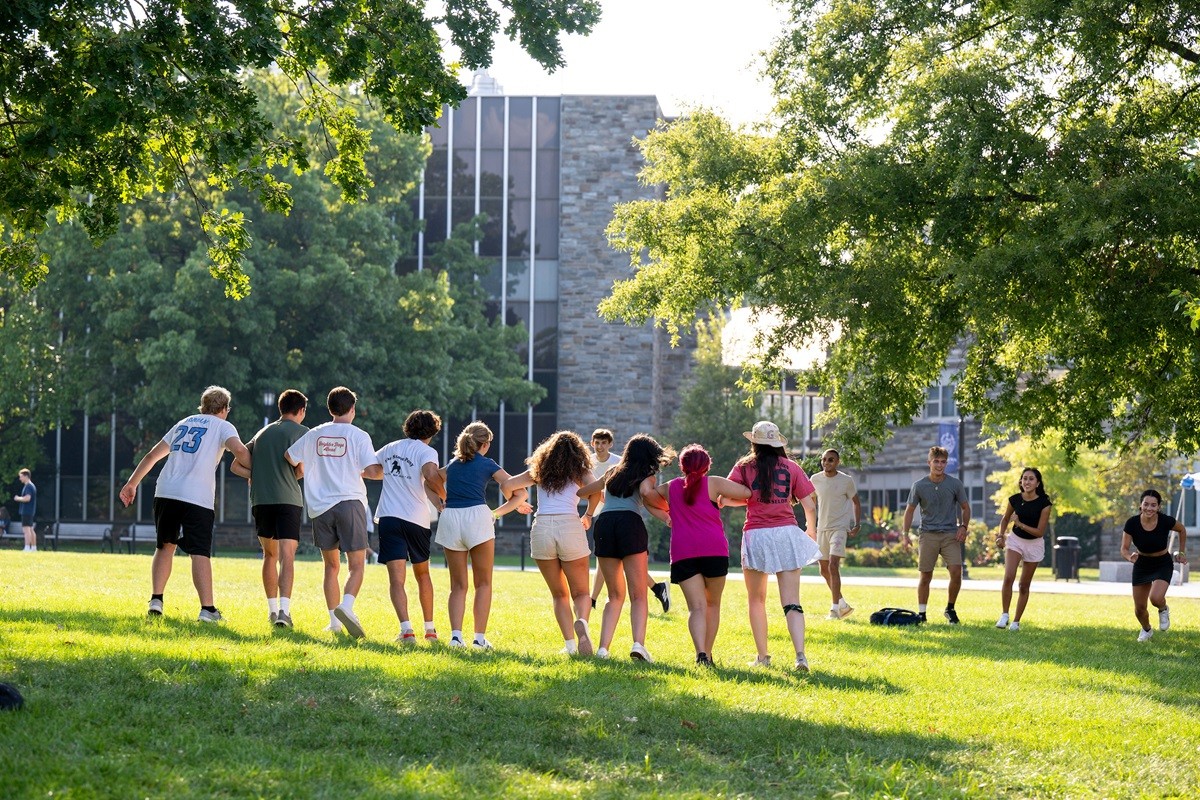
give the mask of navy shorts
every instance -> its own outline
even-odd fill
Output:
[[[156,497],[153,502],[153,510],[156,532],[156,549],[160,549],[167,545],[176,545],[186,553],[194,556],[211,557],[213,533],[215,514],[214,510],[176,499]]]
[[[406,560],[415,564],[427,562],[430,557],[432,533],[430,528],[423,528],[412,522],[401,518],[391,517],[380,517],[378,526],[379,544],[378,562],[385,563],[395,560]]]
[[[718,578],[727,576],[729,565],[729,556],[705,556],[679,560],[671,564],[670,582],[675,584],[679,584],[697,575],[701,575],[706,578]]]
[[[252,510],[257,536],[264,539],[277,540],[299,540],[301,527],[301,507],[287,504],[261,504],[253,506]]]
[[[633,511],[620,510],[616,511],[603,511],[594,521],[595,556],[599,557],[620,559],[648,551],[648,533],[641,515]]]

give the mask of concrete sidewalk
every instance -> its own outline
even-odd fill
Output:
[[[1059,594],[1131,596],[1131,587],[1130,583],[1120,582],[1035,580],[1031,585],[1031,594]],[[842,576],[843,586],[900,587],[915,590],[918,582],[916,578],[888,577],[854,577]],[[1168,598],[1181,598],[1200,599],[1200,583],[1193,582],[1179,586],[1171,586],[1168,591]],[[962,591],[987,591],[999,593],[1002,583],[998,580],[966,580],[962,582]],[[824,586],[826,582],[818,575],[802,575],[802,584],[814,584]],[[934,590],[945,589],[949,579],[935,577],[931,585]]]

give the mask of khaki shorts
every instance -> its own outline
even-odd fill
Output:
[[[828,560],[829,556],[846,557],[846,544],[848,536],[848,529],[828,529],[824,530],[818,529],[816,540],[821,555],[819,560]]]
[[[360,500],[344,500],[312,519],[313,537],[315,546],[322,551],[339,549],[344,552],[364,551],[368,545],[366,508]]]
[[[531,556],[536,560],[559,560],[565,562],[573,561],[590,556],[590,550],[580,517],[572,514],[555,514],[535,517],[530,533]]]
[[[463,508],[447,508],[440,514],[435,542],[447,550],[466,551],[495,538],[496,521],[492,515],[492,510],[487,504]]]
[[[957,539],[957,535],[955,531],[949,532],[921,532],[919,536],[919,572],[933,572],[937,564],[939,554],[947,567],[961,566],[963,562],[963,545]]]

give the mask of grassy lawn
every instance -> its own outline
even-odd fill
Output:
[[[771,612],[771,648],[780,668],[754,672],[743,665],[753,656],[741,582],[730,582],[714,672],[694,667],[684,613],[652,614],[647,645],[658,661],[650,666],[627,661],[628,624],[618,630],[612,662],[565,658],[538,573],[497,573],[490,654],[398,645],[382,567],[370,567],[357,609],[369,636],[361,644],[325,635],[319,564],[303,561],[298,570],[294,630],[269,630],[254,559],[216,559],[217,602],[229,621],[221,626],[200,626],[186,559],[178,559],[161,621],[144,618],[149,576],[147,556],[0,552],[0,680],[17,684],[27,699],[23,711],[0,715],[0,797],[65,797],[631,797],[1195,797],[1200,790],[1200,601],[1175,599],[1172,630],[1138,646],[1130,599],[1065,595],[1035,596],[1019,634],[993,629],[998,598],[966,588],[960,599],[961,628],[934,623],[917,630],[876,628],[861,613],[845,622],[825,622],[825,594],[805,585],[812,676],[794,675],[782,616]],[[859,609],[912,604],[909,590],[854,588]],[[434,570],[439,630],[446,637],[446,571]]]

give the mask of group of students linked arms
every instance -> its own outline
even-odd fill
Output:
[[[119,496],[127,506],[153,465],[166,458],[153,498],[156,541],[148,614],[160,617],[176,548],[189,554],[202,623],[223,620],[213,601],[211,561],[217,467],[226,449],[233,454],[232,471],[250,480],[253,519],[263,554],[262,578],[270,624],[291,628],[295,561],[305,506],[324,565],[322,587],[329,620],[326,630],[361,638],[366,634],[354,609],[364,579],[370,520],[375,520],[401,645],[417,643],[408,603],[407,572],[411,563],[427,642],[438,642],[429,561],[434,540],[442,547],[450,572],[448,646],[487,650],[497,520],[508,513],[533,514],[529,551],[546,583],[565,654],[608,658],[628,599],[632,660],[653,661],[647,646],[648,596],[652,591],[667,608],[669,592],[649,575],[647,518],[653,516],[670,526],[670,580],[684,595],[696,664],[712,666],[730,557],[720,509],[746,506],[740,555],[755,653],[751,666],[769,667],[767,597],[768,580],[774,575],[797,671],[808,672],[800,578],[802,568],[817,561],[832,597],[828,619],[844,619],[854,611],[842,594],[839,565],[848,539],[862,524],[862,512],[853,478],[841,471],[837,450],[824,451],[820,470],[810,478],[787,454],[786,441],[775,424],[764,420],[744,434],[750,450],[720,478],[704,446],[690,444],[677,455],[680,477],[660,483],[660,472],[676,455],[645,433],[630,437],[619,458],[611,455],[612,433],[600,428],[592,437],[593,452],[573,431],[556,431],[526,459],[527,470],[511,476],[489,453],[494,436],[483,422],[472,422],[457,436],[451,461],[441,467],[431,440],[441,432],[441,419],[431,411],[415,410],[404,421],[404,436],[376,449],[367,433],[354,424],[357,396],[344,386],[326,396],[331,421],[311,429],[303,425],[309,400],[292,388],[278,396],[279,417],[243,444],[229,421],[230,393],[213,385],[202,396],[198,413],[178,421],[139,463]],[[924,620],[932,572],[940,556],[952,574],[946,620],[958,624],[955,608],[969,506],[960,482],[945,473],[947,453],[937,446],[929,452],[930,474],[913,484],[903,524],[907,532],[920,508],[918,611]],[[1007,553],[999,627],[1019,630],[1034,572],[1042,558],[1051,504],[1036,468],[1023,470],[1019,492],[1009,499],[998,533]],[[1151,637],[1147,604],[1157,607],[1161,631],[1170,626],[1165,597],[1172,560],[1186,561],[1183,525],[1157,511],[1162,499],[1151,489],[1143,495],[1141,513],[1127,521],[1121,553],[1134,563],[1134,608],[1145,640]],[[607,589],[598,638],[593,638],[590,616],[602,586]],[[380,501],[372,514],[364,480],[381,480]],[[468,589],[473,587],[473,637],[463,635]],[[492,509],[486,497],[490,483],[498,484],[501,503]],[[1168,554],[1166,536],[1178,532],[1180,553]],[[1012,586],[1020,569],[1018,603],[1010,618]],[[599,562],[593,590],[589,590],[592,553]],[[805,529],[797,525],[796,505],[804,513]],[[343,554],[349,573],[341,583]]]

